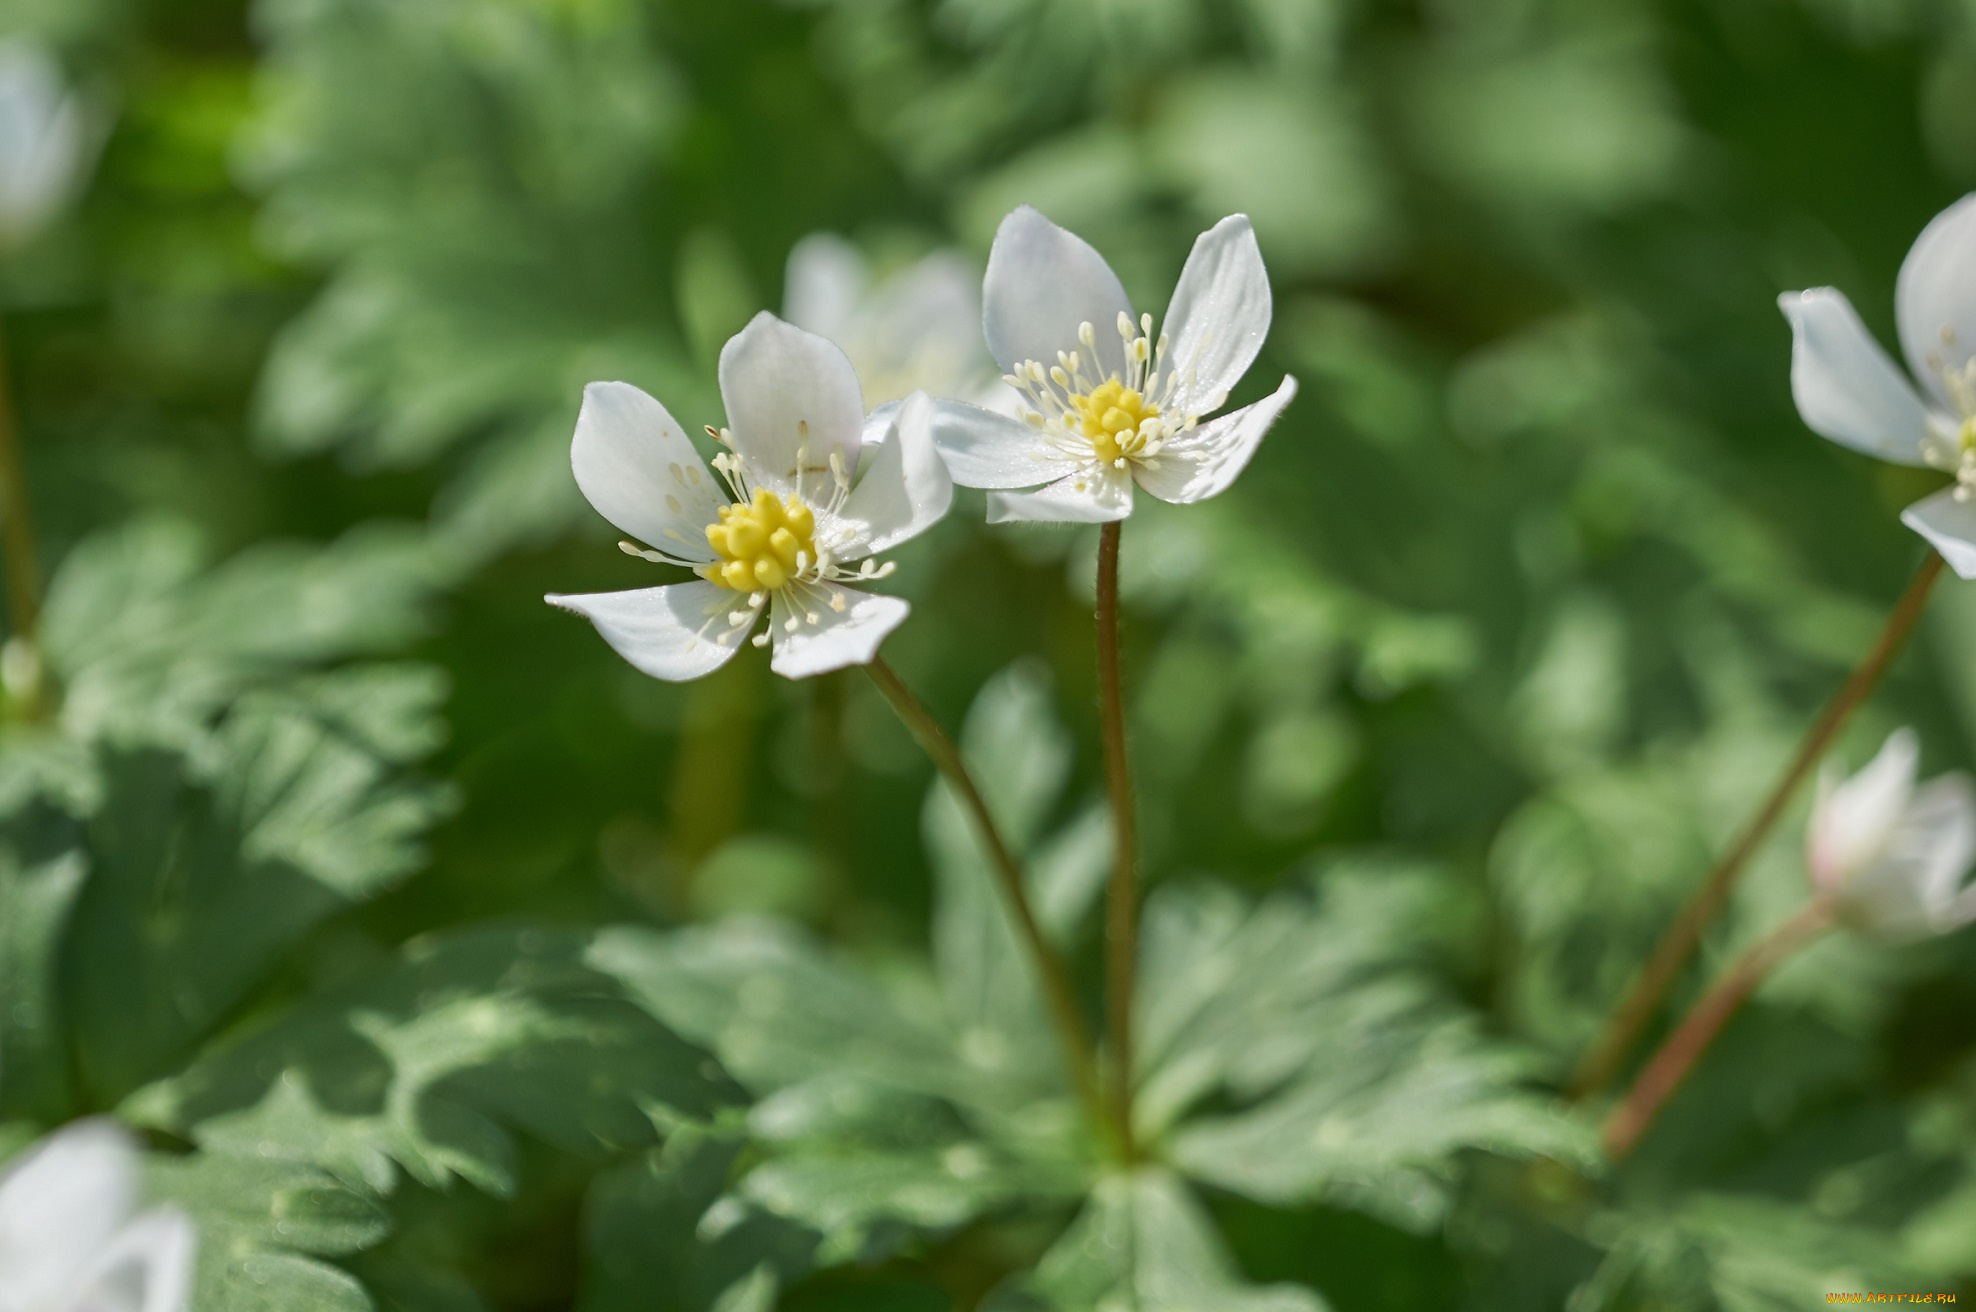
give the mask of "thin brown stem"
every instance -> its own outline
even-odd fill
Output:
[[[4,335],[0,333],[0,515],[4,515],[4,524],[0,526],[0,541],[3,545],[10,635],[32,644],[37,637],[40,605],[40,578],[31,510],[8,371]]]
[[[1034,913],[1018,861],[1004,839],[957,745],[881,657],[863,668],[944,777],[973,820],[1017,930],[1036,967],[1074,1085],[1100,1127],[1110,1124],[1097,1073],[1091,1036],[1081,1016],[1066,967],[1045,936]]]
[[[1132,1014],[1135,985],[1138,922],[1136,806],[1129,765],[1119,656],[1118,573],[1121,526],[1116,521],[1102,526],[1098,561],[1096,599],[1096,643],[1104,756],[1114,834],[1114,864],[1107,897],[1106,963],[1109,1048],[1113,1065],[1112,1116],[1120,1130],[1126,1161],[1135,1160],[1136,1148],[1132,1127],[1133,1073]]]
[[[13,718],[36,721],[46,710],[44,665],[39,646],[40,576],[32,514],[4,342],[4,333],[0,333],[0,554],[3,558],[10,632],[4,646],[0,646],[0,688],[4,688],[6,713]]]
[[[1818,898],[1753,946],[1719,979],[1643,1069],[1625,1099],[1608,1117],[1601,1134],[1607,1157],[1617,1163],[1628,1156],[1667,1102],[1725,1026],[1768,974],[1791,955],[1831,927],[1834,915],[1830,901]]]
[[[1592,1096],[1609,1085],[1694,952],[1704,933],[1726,906],[1737,879],[1789,805],[1791,799],[1836,736],[1885,675],[1925,609],[1927,599],[1943,568],[1943,558],[1931,550],[1896,604],[1872,649],[1820,715],[1756,814],[1747,823],[1664,934],[1601,1035],[1581,1061],[1567,1092],[1576,1100]]]

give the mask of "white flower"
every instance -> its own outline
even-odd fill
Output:
[[[1150,314],[1135,318],[1120,282],[1100,254],[1026,205],[1003,220],[993,246],[983,289],[988,346],[1022,400],[1017,419],[949,401],[936,409],[935,440],[958,483],[995,490],[988,500],[991,523],[1020,520],[1110,522],[1131,514],[1134,484],[1162,500],[1193,503],[1230,486],[1297,388],[1292,377],[1267,399],[1204,424],[1201,419],[1219,409],[1260,350],[1271,318],[1271,291],[1250,223],[1242,214],[1226,218],[1196,240],[1156,338]]]
[[[82,102],[69,90],[53,57],[40,46],[22,39],[0,40],[0,247],[18,246],[37,234],[72,200],[92,159],[96,143]]]
[[[932,396],[990,403],[1005,395],[981,341],[980,277],[962,257],[950,252],[935,252],[873,284],[865,261],[853,245],[830,233],[816,233],[801,240],[791,252],[787,267],[784,316],[789,323],[830,340],[844,351],[856,371],[867,405],[877,409],[921,390]]]
[[[186,1312],[197,1241],[191,1222],[175,1209],[161,1209],[137,1216],[140,1167],[138,1150],[122,1130],[106,1121],[81,1121],[59,1132],[22,1155],[0,1178],[0,1312]]]
[[[951,504],[952,483],[929,437],[931,402],[921,393],[867,423],[857,378],[841,349],[763,312],[725,345],[719,361],[719,382],[730,428],[708,431],[728,449],[714,459],[712,476],[680,426],[657,400],[622,382],[587,387],[572,446],[572,467],[581,490],[603,517],[649,547],[620,544],[633,555],[693,569],[701,580],[627,592],[547,597],[548,602],[587,616],[615,649],[641,671],[664,680],[685,681],[709,674],[730,659],[767,609],[771,623],[754,645],[774,644],[771,668],[792,679],[871,661],[884,637],[909,613],[906,601],[845,586],[890,574],[872,558],[937,523]]]
[[[1795,330],[1791,383],[1800,414],[1811,429],[1850,448],[1896,463],[1937,468],[1955,474],[1956,484],[1915,503],[1902,513],[1903,522],[1927,539],[1961,577],[1976,578],[1976,418],[1976,195],[1968,196],[1940,214],[1921,233],[1901,266],[1896,289],[1897,328],[1908,366],[1925,387],[1921,394],[1869,334],[1845,296],[1831,287],[1780,296],[1780,305]]]
[[[1976,853],[1976,797],[1967,778],[1959,774],[1941,776],[1917,788],[1918,743],[1912,731],[1903,728],[1892,734],[1874,760],[1842,783],[1831,770],[1824,775],[1807,834],[1807,859],[1813,886],[1836,902],[1843,917],[1858,927],[1892,938],[1915,938],[1946,932],[1976,919],[1976,890],[1962,886]]]

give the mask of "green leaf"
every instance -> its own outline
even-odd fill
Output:
[[[255,1156],[203,1152],[186,1158],[154,1158],[148,1174],[152,1193],[159,1199],[183,1207],[193,1220],[199,1234],[199,1254],[193,1304],[203,1312],[370,1312],[376,1305],[350,1274],[320,1259],[355,1254],[384,1240],[391,1228],[383,1208],[324,1173],[302,1165]]]
[[[914,1010],[859,972],[824,955],[799,932],[765,922],[731,921],[717,927],[665,935],[617,929],[602,934],[589,960],[618,977],[668,1026],[711,1049],[761,1100],[747,1119],[752,1137],[769,1155],[736,1188],[741,1199],[821,1234],[820,1262],[869,1259],[888,1251],[912,1231],[947,1231],[1015,1197],[1071,1197],[1082,1190],[1089,1150],[1076,1108],[1065,1100],[1036,1104],[980,1077],[959,1059],[936,1011]]]
[[[961,1100],[969,1093],[967,1072],[956,1062],[952,1041],[931,1015],[906,1009],[897,998],[848,965],[832,959],[799,930],[767,921],[736,920],[709,928],[663,933],[619,927],[601,932],[586,959],[591,966],[621,981],[633,997],[672,1030],[714,1052],[727,1069],[757,1096],[846,1069],[899,1089]]]
[[[583,965],[590,940],[582,935],[531,928],[494,928],[414,943],[398,969],[303,1004],[260,1032],[226,1045],[131,1100],[129,1115],[191,1137],[205,1147],[309,1163],[380,1194],[393,1189],[399,1169],[435,1189],[458,1177],[492,1194],[508,1195],[515,1186],[512,1127],[575,1153],[645,1146],[680,1118],[704,1119],[735,1099],[734,1090],[706,1057],[657,1025],[608,978]]]
[[[1590,1135],[1527,1088],[1528,1055],[1486,1041],[1400,946],[1431,922],[1423,906],[1440,879],[1431,871],[1339,869],[1316,897],[1287,891],[1252,907],[1234,892],[1212,886],[1162,889],[1148,905],[1139,1014],[1143,1047],[1137,1116],[1143,1134],[1168,1137],[1173,1163],[1202,1180],[1278,1205],[1318,1201],[1359,1208],[1405,1228],[1425,1229],[1444,1217],[1460,1178],[1456,1159],[1465,1149],[1590,1160]],[[1180,1116],[1217,1092],[1241,1109],[1182,1125]]]
[[[1194,1122],[1175,1133],[1173,1163],[1196,1178],[1283,1207],[1313,1201],[1363,1210],[1403,1229],[1426,1231],[1444,1220],[1461,1179],[1458,1156],[1471,1148],[1513,1157],[1545,1155],[1588,1164],[1596,1157],[1590,1125],[1572,1121],[1523,1088],[1528,1058],[1485,1043],[1466,1021],[1367,1017],[1370,1023],[1329,1030],[1336,1017],[1327,1017],[1327,1042],[1313,1058],[1313,1071],[1246,1113]]]
[[[240,694],[356,654],[385,650],[421,633],[431,595],[442,576],[428,546],[410,528],[374,526],[353,531],[327,548],[265,542],[213,567],[197,530],[175,520],[144,520],[88,538],[65,558],[50,586],[42,628],[47,657],[62,686],[61,724],[80,739],[112,737],[120,744],[177,745],[200,742],[214,717]]]
[[[848,1071],[781,1091],[760,1103],[749,1116],[749,1131],[772,1155],[749,1173],[736,1192],[755,1206],[821,1233],[820,1263],[869,1260],[891,1249],[910,1231],[944,1233],[1016,1199],[1070,1199],[1083,1193],[1089,1169],[1066,1150],[1063,1138],[997,1132],[1007,1127],[985,1117],[970,1118],[949,1103],[874,1084]]]
[[[1221,1312],[1321,1312],[1327,1305],[1312,1291],[1285,1285],[1254,1287],[1240,1277],[1205,1211],[1176,1177],[1155,1167],[1101,1179],[1088,1205],[1030,1275],[1021,1277],[989,1298],[984,1312]]]
[[[929,792],[922,825],[936,878],[933,929],[934,959],[962,1058],[985,1080],[1007,1084],[1011,1104],[1025,1097],[1064,1096],[1069,1086],[1039,989],[1034,961],[1022,943],[972,819],[942,780]],[[1044,821],[1061,796],[1071,760],[1071,742],[1050,707],[1051,690],[1044,670],[1025,664],[1009,668],[984,686],[968,716],[960,744],[1003,838],[1026,864],[1025,878],[1038,920],[1061,944],[1100,889],[1111,853],[1104,812],[1091,812],[1048,841],[1037,842]]]
[[[1950,1282],[1940,1273],[1929,1273],[1904,1257],[1896,1236],[1850,1223],[1837,1223],[1783,1200],[1701,1193],[1688,1196],[1668,1210],[1605,1218],[1606,1230],[1619,1229],[1604,1264],[1572,1298],[1572,1306],[1592,1311],[1655,1307],[1717,1309],[1723,1312],[1786,1312],[1823,1303],[1833,1293],[1910,1293],[1944,1290]]]
[[[66,923],[86,874],[86,858],[74,848],[29,867],[13,847],[0,848],[0,997],[7,1000],[0,1012],[0,1089],[7,1112],[30,1112],[49,1120],[59,1119],[69,1104],[69,1075],[65,1058],[64,1017],[58,1002],[57,965]]]
[[[745,1141],[732,1132],[683,1127],[670,1136],[665,1146],[602,1174],[591,1188],[585,1211],[587,1266],[580,1312],[726,1312],[739,1308],[770,1308],[779,1287],[810,1270],[819,1238],[816,1232],[784,1220],[727,1195]]]
[[[89,869],[83,818],[100,802],[101,780],[85,747],[40,726],[11,726],[0,733],[0,1116],[30,1115],[49,1125],[68,1119],[74,1111],[68,1041],[69,1017],[60,992],[60,966],[69,923]]]
[[[119,1096],[162,1069],[228,1015],[298,941],[335,912],[374,896],[419,866],[425,831],[451,807],[449,791],[400,777],[390,760],[427,747],[441,686],[429,672],[410,668],[326,675],[288,691],[250,693],[223,718],[204,749],[189,757],[158,749],[110,750],[104,764],[106,798],[89,825],[91,874],[77,907],[69,948],[68,985],[83,1068],[97,1090]],[[375,722],[380,708],[408,719],[386,730]],[[378,706],[357,710],[352,701],[375,699]]]

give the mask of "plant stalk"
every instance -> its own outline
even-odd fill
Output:
[[[1615,1162],[1624,1160],[1727,1023],[1770,972],[1799,949],[1833,926],[1834,904],[1819,897],[1746,951],[1705,995],[1644,1068],[1623,1102],[1607,1118],[1601,1136],[1608,1158]]]
[[[876,657],[863,668],[938,769],[971,816],[1020,936],[1036,967],[1074,1085],[1100,1128],[1111,1125],[1097,1073],[1091,1036],[1081,1016],[1067,970],[1042,931],[1031,904],[1019,864],[1002,835],[957,745],[882,657]]]
[[[1758,811],[1742,829],[1663,936],[1599,1038],[1582,1059],[1566,1092],[1573,1100],[1592,1096],[1607,1087],[1666,997],[1706,931],[1724,909],[1742,871],[1786,809],[1797,790],[1840,731],[1883,678],[1924,611],[1927,600],[1944,567],[1944,559],[1931,549],[1895,606],[1874,645],[1816,721]]]
[[[8,716],[31,721],[41,719],[47,708],[46,675],[39,642],[41,587],[36,539],[10,379],[4,332],[0,332],[0,555],[3,559],[10,633],[0,649],[0,683]]]
[[[40,605],[40,578],[34,530],[10,380],[4,333],[0,333],[0,514],[5,515],[0,540],[4,545],[6,589],[11,636],[32,644],[37,640]]]
[[[1112,1116],[1120,1131],[1126,1162],[1135,1161],[1137,1149],[1132,1125],[1133,1073],[1132,1011],[1135,992],[1138,922],[1136,803],[1130,773],[1119,655],[1118,576],[1121,525],[1114,521],[1102,527],[1097,571],[1095,624],[1104,758],[1114,834],[1114,866],[1107,893],[1106,964],[1108,1038],[1113,1067]]]

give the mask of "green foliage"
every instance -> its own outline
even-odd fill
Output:
[[[352,1253],[377,1243],[390,1229],[384,1209],[315,1169],[254,1156],[205,1153],[190,1158],[158,1160],[149,1175],[154,1196],[184,1208],[199,1226],[202,1254],[193,1305],[218,1312],[368,1312],[377,1305],[353,1277],[322,1260]]]
[[[936,869],[934,972],[861,970],[786,927],[751,921],[665,935],[617,930],[598,940],[592,963],[617,976],[665,1023],[716,1053],[758,1099],[747,1126],[765,1159],[742,1174],[724,1207],[795,1223],[817,1235],[817,1262],[887,1254],[913,1233],[937,1235],[1016,1206],[1055,1205],[1088,1191],[1090,1200],[1030,1283],[1011,1286],[1009,1307],[1206,1306],[1237,1296],[1222,1249],[1179,1174],[1111,1175],[1092,1159],[1021,947],[967,818],[942,783],[931,794],[925,818]],[[1215,885],[1163,889],[1148,910],[1139,1016],[1142,1050],[1134,1120],[1163,1156],[1202,1182],[1278,1204],[1325,1200],[1421,1229],[1442,1219],[1463,1150],[1586,1158],[1584,1135],[1520,1085],[1528,1061],[1484,1039],[1420,968],[1412,931],[1445,892],[1444,878],[1375,866],[1331,872],[1321,897],[1287,893],[1261,905]],[[989,682],[969,717],[962,747],[1012,841],[1026,848],[1060,801],[1070,746],[1036,674],[1018,667]],[[1071,942],[1109,848],[1082,815],[1037,851],[1031,889],[1056,935]],[[1258,1308],[1316,1307],[1307,1293],[1256,1294]]]
[[[715,1308],[728,1312],[769,1307],[780,1285],[810,1270],[817,1234],[763,1211],[721,1204],[744,1137],[738,1132],[684,1128],[671,1135],[664,1146],[599,1176],[588,1199],[585,1230],[589,1257],[583,1312],[613,1312],[617,1309],[656,1308],[668,1312]]]
[[[126,1091],[212,1028],[304,935],[340,910],[375,896],[420,864],[424,832],[446,808],[445,791],[394,777],[391,764],[337,706],[355,692],[429,714],[436,690],[430,671],[411,669],[326,676],[291,703],[266,694],[242,700],[226,718],[212,743],[217,768],[207,775],[203,761],[160,752],[115,753],[105,764],[105,804],[89,825],[90,880],[74,911],[69,982],[82,1068],[99,1091]]]
[[[102,162],[71,213],[0,265],[8,365],[46,581],[39,687],[18,645],[0,668],[0,1145],[10,1154],[73,1117],[111,1112],[151,1133],[151,1193],[187,1207],[205,1239],[195,1308],[395,1311],[1244,1310],[1781,1309],[1845,1291],[1971,1291],[1976,1269],[1969,936],[1896,950],[1835,936],[1770,977],[1622,1169],[1595,1154],[1597,1115],[1553,1096],[1648,950],[1871,636],[1917,556],[1895,513],[1939,480],[1862,460],[1807,435],[1791,408],[1779,290],[1839,285],[1885,342],[1898,259],[1926,219],[1976,180],[1976,20],[1956,1],[1150,0],[171,0],[9,0],[0,31],[50,39],[103,118]],[[883,271],[936,247],[980,263],[997,220],[1021,201],[1076,229],[1112,258],[1139,308],[1159,311],[1196,232],[1233,210],[1252,215],[1273,279],[1275,322],[1243,401],[1293,371],[1303,389],[1236,488],[1204,506],[1141,505],[1124,531],[1125,663],[1147,885],[1133,1105],[1147,1160],[1121,1167],[1074,1097],[1031,969],[968,818],[855,672],[786,685],[752,654],[687,690],[645,680],[540,595],[672,581],[616,552],[570,480],[567,443],[583,384],[618,377],[652,390],[691,431],[722,418],[714,358],[746,317],[779,304],[789,248],[811,231],[843,232]],[[898,558],[913,614],[885,654],[961,737],[1095,1028],[1101,1028],[1098,903],[1112,853],[1092,720],[1089,530],[986,527],[972,494]],[[1834,752],[1851,765],[1896,722],[1918,726],[1932,771],[1971,764],[1976,588],[1945,583],[1909,654]],[[1760,854],[1674,1003],[1803,901],[1797,810]]]
[[[62,687],[62,726],[77,736],[129,744],[191,745],[210,731],[215,717],[242,694],[335,661],[397,648],[421,632],[435,581],[427,554],[415,533],[382,525],[355,531],[324,551],[297,544],[265,543],[211,568],[197,531],[183,523],[149,520],[89,539],[69,554],[50,586],[43,632],[49,662]],[[402,759],[438,745],[430,675],[424,684],[405,679],[395,692],[349,685],[324,697],[389,759]]]
[[[702,1054],[656,1026],[583,963],[589,945],[583,937],[544,929],[485,929],[411,946],[398,969],[312,1000],[268,1026],[221,1046],[167,1081],[144,1090],[130,1109],[146,1121],[181,1133],[210,1148],[310,1163],[375,1193],[390,1193],[401,1170],[426,1186],[440,1188],[457,1179],[498,1195],[515,1188],[513,1128],[573,1151],[638,1147],[678,1120],[704,1119],[732,1095]]]
[[[77,1103],[102,1105],[167,1070],[234,1015],[309,934],[339,911],[377,896],[422,863],[426,831],[450,809],[450,791],[405,772],[444,739],[437,709],[446,687],[439,671],[414,664],[323,666],[414,630],[422,603],[419,556],[402,537],[366,533],[322,554],[270,545],[202,570],[193,535],[184,527],[152,522],[90,539],[69,556],[51,588],[45,631],[51,673],[63,696],[58,724],[14,726],[0,743],[0,771],[13,780],[0,821],[12,934],[0,959],[15,1000],[0,1038],[11,1073],[7,1104],[52,1118]]]
[[[1208,1219],[1180,1182],[1163,1172],[1143,1171],[1100,1180],[1089,1204],[1029,1277],[991,1299],[987,1306],[997,1312],[1022,1312],[1121,1306],[1156,1312],[1205,1312],[1209,1309],[1229,1309],[1233,1312],[1318,1312],[1326,1306],[1309,1292],[1285,1286],[1255,1289],[1235,1276]]]

